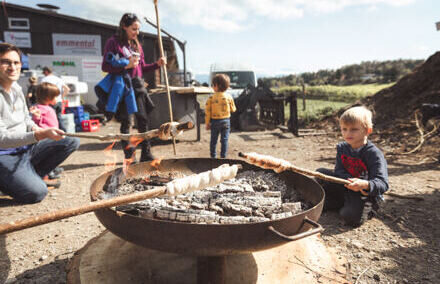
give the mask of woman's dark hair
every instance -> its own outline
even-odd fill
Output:
[[[13,51],[17,52],[20,57],[20,62],[21,60],[21,55],[22,53],[20,49],[16,46],[12,44],[8,43],[0,43],[0,56],[8,52]]]
[[[60,94],[60,91],[56,85],[50,83],[44,82],[39,85],[38,86],[36,90],[36,95],[37,103],[41,104],[45,104],[49,101],[51,101]]]
[[[212,79],[212,83],[211,81],[212,86],[216,85],[219,91],[222,92],[226,91],[229,87],[230,83],[230,77],[225,74],[216,74]]]
[[[124,27],[128,27],[132,25],[135,22],[140,22],[139,18],[133,13],[125,13],[122,17],[120,21],[118,29],[116,34],[117,34],[119,40],[124,43],[124,42],[128,42],[130,46],[134,51],[139,52],[140,48],[140,44],[137,38],[133,40],[129,41],[125,30]]]

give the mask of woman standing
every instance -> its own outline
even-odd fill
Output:
[[[106,113],[117,113],[118,118],[121,122],[120,133],[130,133],[130,114],[134,114],[137,121],[138,132],[144,132],[148,131],[148,122],[147,111],[151,109],[152,105],[148,98],[144,87],[143,72],[149,72],[157,69],[166,64],[166,58],[162,57],[153,64],[146,64],[144,60],[144,54],[141,46],[138,40],[138,36],[141,24],[136,15],[132,13],[127,13],[122,16],[117,33],[106,41],[104,50],[104,54],[102,66],[102,70],[110,74],[109,79],[112,83],[116,84],[118,79],[123,86],[118,89],[114,85],[106,90],[111,92],[106,103]],[[141,144],[141,153],[140,162],[149,161],[155,159],[151,153],[151,146],[149,140],[144,140]],[[131,159],[135,152],[135,146],[129,145],[127,141],[122,140],[121,143],[124,151],[125,159]],[[99,90],[101,82],[95,89],[100,98],[99,92],[106,87]]]

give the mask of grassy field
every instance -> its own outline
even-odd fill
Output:
[[[394,84],[365,84],[361,85],[341,86],[328,85],[310,86],[306,87],[306,98],[313,99],[326,100],[333,101],[346,102],[351,103],[366,96],[372,95],[385,88],[389,87]],[[278,88],[276,89],[271,89],[276,93],[282,94],[293,91],[301,92],[302,90],[300,86],[289,86],[287,87]]]
[[[322,116],[330,114],[366,96],[372,95],[385,88],[389,87],[394,84],[366,84],[364,85],[340,86],[327,85],[317,86],[311,86],[306,88],[306,109],[303,111],[303,104],[301,96],[298,99],[298,118],[305,123],[318,119]],[[276,93],[282,94],[294,91],[301,91],[301,86],[290,86],[272,90]],[[202,109],[204,108],[208,95],[202,95],[197,97],[197,99]],[[285,109],[286,122],[290,116],[289,108],[288,104]]]
[[[306,100],[306,107],[303,111],[303,104],[302,100],[298,100],[298,118],[306,123],[317,119],[321,116],[328,115],[350,104],[346,102],[340,102],[324,100]],[[285,113],[286,121],[291,117],[288,104],[285,108]]]

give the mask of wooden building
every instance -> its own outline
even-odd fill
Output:
[[[0,41],[14,43],[26,54],[61,55],[102,56],[106,40],[116,32],[117,26],[110,25],[70,16],[57,13],[56,10],[31,8],[5,2],[0,5],[1,9],[0,26]],[[138,35],[145,54],[145,62],[150,63],[156,61],[160,54],[158,46],[157,35],[143,32]],[[168,70],[173,71],[178,70],[178,65],[176,53],[173,41],[167,37],[163,37],[164,50],[167,56],[168,64]],[[160,73],[158,71],[145,74],[145,79],[152,87],[160,82]]]

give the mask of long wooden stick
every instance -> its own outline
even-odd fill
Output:
[[[164,53],[162,40],[159,16],[158,7],[158,0],[154,0],[155,9],[157,24],[157,31],[159,46],[160,52],[160,56],[164,58]],[[169,111],[170,117],[170,122],[173,122],[173,113],[172,108],[170,91],[167,72],[166,65],[163,65],[162,68],[164,75],[165,81],[168,100]],[[176,155],[177,154],[176,149],[176,141],[174,137],[173,138],[173,145],[174,155]]]
[[[124,140],[129,140],[132,138],[139,138],[148,140],[157,137],[161,134],[161,129],[155,129],[150,131],[141,133],[121,134],[96,135],[92,134],[76,133],[64,133],[65,136],[82,138],[95,139],[103,141]],[[194,127],[194,124],[191,122],[180,123],[180,124],[176,126],[177,130],[183,130],[183,131],[191,129]]]
[[[100,200],[86,205],[82,205],[77,207],[50,212],[39,216],[24,219],[3,224],[0,224],[0,235],[48,223],[67,218],[91,212],[96,210],[143,200],[163,195],[166,191],[166,186],[161,187],[150,190],[104,200]]]
[[[327,181],[331,182],[345,185],[346,184],[351,184],[348,180],[327,175],[323,174],[319,172],[309,170],[297,167],[293,165],[286,161],[275,158],[271,161],[268,159],[257,159],[250,154],[239,152],[239,156],[244,158],[250,162],[250,163],[266,169],[271,169],[275,170],[279,169],[288,170],[299,173],[304,175],[311,176]],[[417,197],[402,195],[394,192],[386,191],[384,194],[394,197],[404,199],[410,199],[420,201],[425,200],[421,197]],[[289,164],[289,166],[282,165],[280,162],[281,161]]]
[[[347,180],[331,176],[323,174],[319,172],[309,170],[298,167],[295,166],[289,163],[289,166],[285,167],[287,171],[288,170],[299,173],[305,175],[316,177],[320,179],[340,184],[349,184],[351,183]],[[244,158],[250,161],[251,163],[264,168],[276,169],[281,167],[282,165],[279,163],[268,161],[270,160],[263,159],[256,161],[252,156],[245,153],[244,153],[239,152],[239,156]]]
[[[225,164],[221,166],[205,172],[200,173],[192,177],[190,176],[173,180],[165,186],[158,187],[150,190],[135,193],[97,201],[91,203],[86,205],[82,205],[77,207],[50,212],[42,215],[2,224],[0,224],[0,235],[48,223],[67,218],[91,212],[100,209],[112,207],[152,198],[167,194],[172,196],[189,192],[203,189],[204,187],[216,185],[228,179],[235,177],[237,170],[243,167],[240,165],[234,165],[230,166]],[[188,178],[199,179],[200,183],[188,183],[186,179]],[[180,185],[179,190],[174,187],[177,183]],[[208,184],[205,178],[207,173],[209,177]],[[174,184],[172,188],[167,186]],[[226,167],[227,171],[222,170]]]

